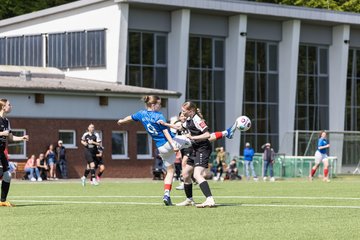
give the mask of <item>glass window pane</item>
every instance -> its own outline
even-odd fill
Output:
[[[278,105],[269,105],[268,110],[269,111],[268,114],[269,114],[267,119],[268,123],[269,133],[272,133],[277,134],[278,132],[278,122],[279,124],[278,117]]]
[[[128,72],[129,77],[128,84],[134,86],[142,86],[141,73],[141,68],[137,66],[129,66],[129,74]]]
[[[206,68],[212,68],[212,39],[210,38],[202,38],[201,45],[201,59],[202,65],[201,63],[202,68],[208,69]]]
[[[160,89],[167,89],[167,68],[165,67],[157,67],[156,70],[155,87],[155,88]]]
[[[255,74],[253,73],[245,73],[244,86],[245,91],[244,92],[244,97],[245,101],[252,102],[256,101],[255,96],[256,90],[255,83]]]
[[[266,90],[267,84],[266,74],[258,74],[257,77],[257,101],[260,102],[266,102],[266,98],[267,94]]]
[[[299,51],[298,70],[298,74],[306,74],[307,72],[307,47],[302,45],[299,46]]]
[[[199,99],[200,95],[199,96],[200,88],[200,71],[198,70],[189,70],[188,73],[188,84],[187,82],[188,90],[188,94],[187,99],[193,100],[198,99]]]
[[[269,59],[268,57],[269,63],[269,70],[272,71],[278,71],[278,50],[277,45],[269,45]]]
[[[137,154],[140,155],[149,155],[150,153],[150,148],[148,138],[148,134],[146,133],[137,133]]]
[[[202,70],[202,75],[201,90],[202,94],[201,98],[204,99],[208,100],[212,100],[214,99],[213,94],[212,74],[212,71],[210,71],[204,70],[203,72]]]
[[[142,33],[142,64],[149,65],[153,65],[154,63],[154,34],[150,33]]]
[[[194,68],[200,67],[200,38],[198,37],[190,37],[189,42],[189,67],[196,67]]]
[[[268,100],[266,100],[270,103],[278,103],[278,75],[276,74],[269,74],[268,77]]]
[[[357,50],[356,53],[356,77],[358,77],[359,79],[360,75],[360,50]]]
[[[317,56],[317,48],[312,46],[309,46],[308,49],[308,71],[309,69],[308,74],[318,74],[317,69],[317,63],[318,65]]]
[[[225,80],[224,71],[214,71],[214,98],[215,100],[219,100],[224,101],[225,99],[225,83],[224,85]]]
[[[305,76],[298,76],[297,87],[297,104],[303,104],[307,103],[308,97],[308,90],[306,78]]]
[[[14,155],[19,155],[21,156],[26,154],[25,151],[25,142],[23,141],[19,141],[21,142],[9,142],[8,146],[7,146],[9,154]],[[21,136],[25,135],[25,131],[23,130],[16,130],[12,129],[12,134],[15,136]]]
[[[267,123],[266,125],[267,117],[267,106],[264,104],[258,104],[257,110],[256,113],[256,119],[254,124],[256,124],[258,128],[257,127],[257,131],[264,133],[267,133]]]
[[[256,52],[257,52],[257,56],[256,61],[257,59],[257,65],[256,67],[257,71],[266,72],[267,70],[267,64],[266,43],[261,42],[257,42],[256,47],[257,47]]]
[[[59,131],[59,140],[62,140],[64,145],[75,145],[76,141],[75,140],[75,131]]]
[[[155,87],[154,82],[154,68],[152,67],[144,67],[143,70],[143,83],[142,87],[153,88]]]
[[[156,63],[159,64],[166,64],[167,61],[166,60],[167,51],[166,36],[158,36],[160,35],[156,36]]]
[[[252,41],[247,41],[246,46],[246,60],[245,58],[246,64],[245,69],[248,71],[254,71],[255,69],[256,62],[255,59],[255,43]]]
[[[307,111],[307,107],[303,106],[297,106],[295,121],[295,129],[300,130],[307,130],[308,128],[307,120],[308,116]]]
[[[321,48],[320,51],[320,74],[328,74],[328,49]]]
[[[317,100],[318,93],[317,95],[318,89],[318,82],[316,77],[310,77],[312,76],[308,77],[308,82],[307,80],[308,85],[307,89],[308,95],[308,104],[318,104],[318,98]]]
[[[140,64],[141,56],[140,58],[141,50],[141,34],[138,32],[129,32],[129,43],[128,41],[129,49],[129,56],[128,56],[130,65],[131,64]]]
[[[320,77],[319,80],[319,86],[318,84],[319,92],[319,97],[318,95],[319,100],[319,104],[325,105],[329,105],[329,84],[328,77]]]
[[[224,41],[222,40],[215,40],[215,54],[214,58],[215,62],[215,67],[218,68],[223,68],[224,66]]]
[[[118,132],[112,132],[112,155],[125,155],[125,137],[124,133]]]

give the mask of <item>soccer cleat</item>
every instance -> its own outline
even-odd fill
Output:
[[[0,202],[0,207],[15,207],[15,205],[10,203],[11,202],[6,201],[4,202]]]
[[[175,205],[178,206],[195,206],[195,202],[191,199],[187,198],[187,199],[182,202],[181,202]]]
[[[93,186],[98,186],[99,184],[94,178],[91,183]]]
[[[81,183],[84,188],[86,184],[86,179],[83,175],[83,177],[81,177]]]
[[[180,185],[176,187],[176,190],[184,190],[184,183],[181,183]]]
[[[227,134],[227,136],[225,136],[229,139],[232,139],[234,135],[236,128],[236,124],[237,126],[236,121],[232,126],[227,129],[226,128]]]
[[[271,177],[270,180],[270,182],[275,182],[275,178],[273,177]]]
[[[210,207],[210,208],[215,206],[215,202],[213,198],[212,197],[208,197],[202,204],[197,204],[196,207],[199,208],[203,208]]]
[[[163,196],[163,201],[166,206],[169,206],[173,205],[171,201],[171,200],[170,196],[166,195]]]
[[[308,179],[309,181],[313,181],[313,177],[311,176],[309,176]]]
[[[101,181],[101,178],[98,176],[96,176],[96,181],[99,182]]]
[[[331,182],[329,181],[331,180],[326,177],[324,177],[323,180],[325,182]]]

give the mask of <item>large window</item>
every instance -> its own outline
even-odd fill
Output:
[[[102,67],[106,66],[106,34],[105,30],[95,30],[91,31],[71,32],[48,34],[48,66],[60,68],[73,68],[96,67]]]
[[[278,133],[278,103],[279,99],[278,66],[278,48],[277,43],[260,41],[248,40],[246,44],[246,60],[244,84],[244,89],[243,114],[249,117],[252,121],[252,128],[248,131],[241,134],[242,142],[250,142],[254,147],[257,152],[261,150],[260,146],[267,142],[271,143],[275,150],[277,150],[279,146]]]
[[[329,128],[329,89],[328,66],[328,49],[325,47],[302,45],[300,45],[299,50],[298,76],[297,83],[296,111],[295,120],[295,130],[323,130]]]
[[[205,119],[211,131],[216,131],[224,129],[225,107],[225,79],[224,56],[225,43],[223,39],[209,37],[191,36],[189,40],[189,54],[188,65],[187,84],[186,99],[192,101],[200,108]],[[223,145],[225,141],[221,140],[216,142],[216,145]]]
[[[147,159],[152,158],[152,140],[147,132],[137,132],[137,155],[138,159]]]
[[[43,35],[25,35],[27,36],[10,37],[0,38],[0,64],[5,65],[31,66],[43,66],[43,51],[42,47],[43,43]]]
[[[128,136],[127,132],[123,131],[113,131],[112,134],[112,159],[128,159]]]
[[[8,150],[10,157],[10,159],[23,159],[27,157],[26,154],[26,141],[22,141],[18,142],[9,142],[8,146]],[[22,136],[26,135],[26,131],[23,129],[12,129],[12,134],[15,136]]]
[[[168,84],[167,83],[167,38],[165,34],[144,32],[130,31],[128,38],[128,48],[127,67],[126,82],[128,85],[160,89],[167,89]]]
[[[76,148],[76,134],[75,130],[59,130],[59,140],[61,140],[63,141],[63,145],[67,148]]]

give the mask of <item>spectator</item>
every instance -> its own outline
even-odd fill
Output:
[[[41,179],[39,171],[36,165],[36,159],[34,153],[27,161],[24,168],[25,173],[29,175],[30,182],[31,181],[36,181],[34,174],[35,171],[36,175],[38,181],[42,181],[42,177]]]
[[[238,175],[238,171],[236,163],[236,159],[234,159],[236,158],[232,159],[228,167],[227,168],[227,174],[226,179],[233,180],[235,180],[237,178],[241,180],[241,176]]]
[[[216,177],[214,177],[214,180],[218,180],[216,181],[223,180],[221,181],[225,180],[222,178],[223,168],[225,164],[226,156],[226,152],[225,152],[223,147],[219,147],[215,149],[217,153],[216,160]]]
[[[40,177],[44,180],[47,180],[47,173],[49,169],[49,168],[45,159],[45,157],[44,153],[40,153],[38,159],[36,161],[37,167],[40,173]]]
[[[273,149],[272,150],[271,145],[270,143],[266,143],[265,145],[265,149],[263,154],[264,170],[263,177],[263,181],[266,181],[267,179],[267,172],[268,168],[270,172],[270,181],[275,181],[275,179],[273,176],[273,166],[275,159],[275,153]]]
[[[63,141],[61,140],[58,141],[58,145],[56,148],[57,165],[58,165],[60,172],[62,178],[65,179],[67,178],[67,167],[66,154],[66,150],[64,146],[63,145]]]
[[[45,158],[47,159],[47,162],[49,166],[50,170],[50,175],[48,179],[51,180],[58,180],[58,178],[56,176],[56,162],[54,149],[54,145],[52,144],[50,144],[45,154]]]
[[[252,148],[251,147],[249,142],[248,141],[245,145],[245,148],[243,152],[245,167],[246,180],[250,180],[249,167],[251,170],[254,181],[257,181],[258,179],[254,169],[253,160],[254,153],[254,149]]]

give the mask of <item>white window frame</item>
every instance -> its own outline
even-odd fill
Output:
[[[24,144],[23,147],[24,151],[23,154],[10,154],[9,152],[9,160],[18,159],[27,159],[27,155],[26,157],[27,151],[26,153],[27,146],[27,142],[25,141],[22,142]],[[24,136],[25,134],[26,136],[26,129],[12,129],[11,128],[12,132],[17,131],[22,131]],[[20,144],[21,142],[10,142],[9,140],[8,145],[8,146],[14,144]],[[16,136],[15,134],[14,136]]]
[[[124,152],[126,153],[122,154],[112,154],[112,159],[115,160],[129,160],[128,151],[128,132],[126,131],[112,131],[111,134],[118,133],[120,133],[124,135]],[[112,142],[111,143],[112,145]]]
[[[138,137],[139,132],[141,134],[146,134],[149,148],[149,154],[137,154],[137,159],[151,159],[153,158],[152,153],[152,139],[146,131],[137,131],[136,133]]]
[[[76,144],[76,132],[75,130],[63,129],[59,129],[58,131],[59,135],[61,133],[73,133],[73,143],[70,144],[68,143],[63,142],[63,146],[66,148],[71,149],[76,149],[78,148]]]

